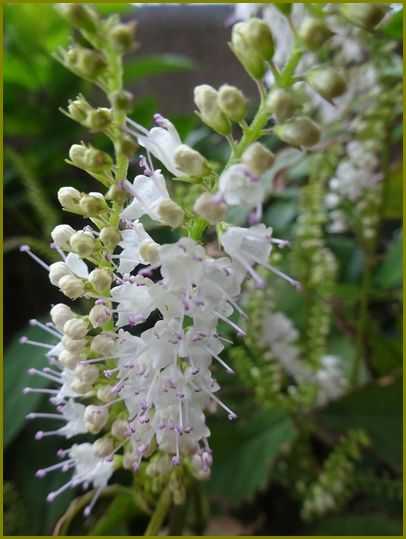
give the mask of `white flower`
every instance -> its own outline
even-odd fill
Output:
[[[135,220],[146,214],[154,220],[159,221],[161,220],[159,213],[159,207],[162,202],[170,199],[165,180],[160,170],[155,170],[151,176],[141,175],[136,176],[131,186],[131,182],[125,182],[129,192],[134,196],[133,200],[123,211],[121,215],[123,219]]]
[[[145,231],[144,226],[139,222],[137,221],[131,224],[131,228],[127,229],[121,231],[122,241],[118,244],[123,249],[119,256],[119,267],[118,269],[121,274],[131,273],[138,264],[149,264],[151,260],[145,260],[143,253],[143,248],[148,245],[153,245],[158,249],[159,246],[152,239],[149,234]]]
[[[219,185],[220,192],[228,205],[237,205],[248,208],[252,208],[258,205],[262,204],[264,196],[264,187],[259,177],[254,176],[245,165],[236,164],[225,170],[220,176]]]

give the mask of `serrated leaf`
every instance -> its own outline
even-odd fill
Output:
[[[147,55],[140,57],[126,64],[125,75],[125,82],[131,82],[153,75],[159,75],[164,73],[168,73],[186,71],[194,69],[195,65],[191,59],[184,55],[172,54],[163,54],[161,55]]]
[[[401,469],[402,449],[402,380],[398,380],[390,385],[384,385],[371,384],[344,397],[332,403],[319,414],[319,418],[325,427],[340,434],[352,428],[364,429],[368,434],[372,442],[374,452],[391,465],[397,470]]]
[[[209,494],[228,498],[233,505],[237,505],[243,501],[252,498],[256,493],[267,485],[272,466],[282,449],[289,445],[294,440],[296,433],[293,423],[289,416],[279,411],[260,413],[246,421],[241,419],[234,423],[220,424],[212,428],[212,443],[214,458],[212,476],[207,485]]]
[[[378,268],[375,274],[375,282],[378,287],[387,289],[400,287],[402,284],[403,273],[402,262],[402,234],[400,230],[395,235],[388,248],[383,262]]]
[[[53,344],[56,339],[38,328],[30,326],[19,332],[5,352],[4,383],[5,413],[4,419],[5,423],[4,443],[6,447],[11,442],[24,426],[26,414],[36,409],[37,406],[42,397],[42,394],[35,393],[24,395],[23,392],[24,387],[28,386],[38,388],[48,387],[49,383],[46,379],[29,375],[27,371],[31,367],[41,369],[48,364],[44,348],[36,347],[20,344],[19,339],[24,334],[32,340],[37,340]]]

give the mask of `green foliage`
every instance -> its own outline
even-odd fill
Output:
[[[125,76],[125,82],[130,83],[152,75],[160,75],[166,73],[180,72],[195,69],[194,63],[186,56],[178,54],[163,54],[159,55],[149,55],[139,56],[135,59],[129,62],[126,67]]]
[[[345,513],[340,515],[327,518],[323,520],[314,527],[308,530],[309,535],[334,536],[400,536],[402,533],[402,528],[398,520],[374,513],[357,515],[352,513]]]
[[[376,270],[375,279],[376,285],[381,288],[387,289],[401,287],[403,275],[402,266],[402,243],[403,243],[401,230],[395,233],[389,245],[382,263]]]

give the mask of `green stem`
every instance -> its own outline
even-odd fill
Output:
[[[177,505],[172,509],[170,517],[169,530],[169,536],[179,536],[183,535],[183,531],[185,527],[187,514],[188,510],[188,503],[184,503],[180,505]]]
[[[156,536],[160,530],[165,519],[169,511],[171,504],[172,499],[170,490],[168,485],[162,492],[155,510],[153,514],[146,530],[143,536]]]

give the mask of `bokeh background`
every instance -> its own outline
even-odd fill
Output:
[[[55,478],[51,475],[40,481],[34,477],[34,470],[52,461],[59,442],[51,439],[39,443],[34,440],[34,432],[41,426],[26,423],[25,414],[45,406],[40,397],[22,395],[23,387],[35,384],[25,370],[42,362],[41,350],[24,348],[17,341],[22,334],[36,337],[38,332],[26,325],[31,317],[45,318],[51,304],[60,300],[57,290],[49,285],[46,273],[18,250],[19,246],[26,243],[48,261],[56,256],[49,246],[49,233],[56,224],[65,221],[75,227],[74,217],[63,215],[56,199],[56,192],[62,185],[72,185],[85,192],[94,189],[92,179],[63,163],[70,146],[88,135],[58,110],[80,91],[97,103],[101,97],[52,58],[52,51],[69,41],[69,29],[50,4],[5,5],[5,34],[4,91],[5,125],[4,214],[5,232],[4,248],[5,346],[5,434],[4,441],[5,535],[48,535],[58,517],[66,508],[74,493],[67,492],[51,505],[45,501],[47,491],[53,490]],[[244,73],[227,46],[229,31],[225,23],[234,11],[232,5],[157,5],[99,4],[101,13],[119,12],[124,19],[137,18],[140,48],[127,59],[126,82],[137,98],[133,117],[148,127],[155,112],[161,112],[175,123],[182,137],[214,159],[223,160],[227,151],[220,139],[203,127],[193,112],[193,87],[205,82],[216,87],[225,82],[239,86],[248,97],[255,96],[255,86]],[[219,449],[219,460],[224,465],[214,469],[214,477],[207,487],[214,500],[212,534],[309,535],[325,534],[350,535],[400,535],[401,503],[396,495],[381,504],[381,491],[369,500],[359,499],[357,508],[306,526],[299,520],[297,503],[279,483],[264,488],[270,467],[270,458],[260,449],[271,440],[265,432],[242,434]],[[394,171],[392,180],[398,190],[392,206],[392,215],[386,226],[385,237],[389,247],[376,281],[376,293],[372,308],[383,329],[375,344],[373,361],[380,376],[392,383],[401,369],[402,352],[401,343],[401,164]],[[388,468],[389,477],[399,477],[401,462],[401,385],[398,381],[387,394],[379,425],[372,428],[382,449],[382,466]],[[340,264],[340,285],[354,295],[362,272],[362,257],[352,238],[343,236],[330,241]],[[289,196],[274,198],[265,215],[266,224],[274,227],[276,236],[286,237],[297,216],[297,190],[292,189]],[[145,522],[141,517],[128,528],[118,523],[113,531],[115,535],[142,533]],[[233,475],[233,461],[241,474],[240,482],[228,490],[227,483]],[[337,347],[351,354],[349,342],[337,341]],[[303,172],[297,171],[297,188],[304,177]],[[388,488],[399,488],[398,483],[388,481]],[[250,476],[251,467],[257,467],[255,479]],[[98,144],[102,148],[106,141],[101,138]],[[396,32],[401,32],[401,19]]]

